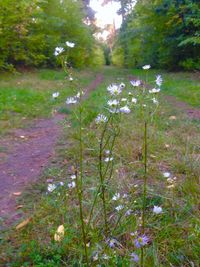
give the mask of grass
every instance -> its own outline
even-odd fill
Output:
[[[199,131],[197,125],[175,107],[166,102],[163,95],[160,100],[160,107],[154,121],[148,126],[148,194],[146,211],[147,215],[147,222],[146,229],[151,241],[146,248],[145,266],[151,267],[192,266],[200,266],[199,261],[200,256],[199,243],[199,212],[198,208],[199,198],[199,180],[200,174],[199,165]],[[67,125],[72,126],[65,129],[62,138],[58,141],[56,157],[52,161],[42,175],[40,180],[26,191],[20,200],[24,205],[24,212],[32,218],[29,224],[17,232],[14,227],[10,232],[6,233],[1,242],[2,254],[2,266],[83,266],[83,252],[80,240],[80,235],[78,211],[76,196],[74,191],[66,189],[76,159],[77,145],[77,124],[75,118],[70,111],[71,115],[66,118]],[[114,151],[114,170],[112,178],[107,186],[107,191],[110,237],[114,238],[121,244],[114,249],[109,248],[105,243],[105,238],[103,234],[102,206],[100,200],[97,204],[88,236],[90,260],[98,253],[101,257],[105,252],[110,258],[91,261],[91,266],[131,266],[129,254],[135,250],[133,242],[135,237],[130,235],[140,228],[140,214],[142,206],[141,193],[142,189],[143,163],[142,155],[143,149],[143,126],[140,115],[136,110],[129,115],[124,115],[120,124],[121,132],[117,139]],[[96,115],[102,111],[107,100],[106,87],[111,83],[116,81],[128,83],[128,76],[131,71],[109,68],[104,70],[104,81],[90,95],[84,102],[84,165],[85,169],[84,182],[84,210],[86,219],[91,206],[91,201],[94,197],[98,184],[98,171],[96,166],[98,143],[98,129],[94,122]],[[64,187],[60,187],[50,194],[46,194],[47,186],[46,179],[52,179],[55,183],[61,181],[66,183]],[[65,238],[60,244],[52,240],[57,227],[62,224],[65,226]],[[124,205],[126,210],[130,208],[134,211],[130,216],[122,216],[117,228],[115,226],[123,213],[117,213],[114,208],[118,205]],[[162,174],[166,171],[170,172],[172,177],[176,177],[175,187],[171,189],[167,188],[168,184]],[[112,196],[117,192],[129,194],[127,199],[120,198],[117,202],[112,202]],[[151,212],[153,205],[163,206],[163,214],[155,215]],[[123,96],[132,89],[128,84]],[[45,71],[42,76],[47,78]],[[172,114],[176,119],[171,119]]]
[[[44,69],[29,73],[21,73],[1,75],[0,88],[0,133],[5,133],[14,128],[24,127],[31,124],[29,123],[35,118],[41,118],[50,117],[53,109],[55,109],[65,102],[66,97],[73,93],[74,89],[66,78],[66,74],[62,71],[48,70]],[[75,76],[80,78],[80,86],[86,87],[91,80],[95,72],[85,71],[76,71]],[[56,92],[60,91],[60,97],[56,101],[52,99],[52,93]]]

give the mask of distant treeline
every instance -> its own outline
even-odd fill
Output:
[[[0,69],[12,69],[17,66],[55,67],[57,64],[57,59],[54,55],[54,51],[57,46],[65,48],[66,52],[69,56],[69,61],[76,67],[81,67],[91,65],[99,65],[104,63],[104,58],[102,50],[93,37],[93,27],[87,24],[91,24],[91,11],[88,5],[89,1],[85,0],[82,1],[68,0],[0,0]],[[66,47],[66,41],[74,42],[76,44],[74,48],[70,49]]]
[[[121,4],[126,13],[124,11],[123,23],[118,36],[113,52],[112,59],[114,64],[129,67],[139,67],[147,63],[157,68],[175,69],[200,70],[200,0],[138,0],[134,8],[129,8],[132,1],[134,0],[114,0],[122,3]]]

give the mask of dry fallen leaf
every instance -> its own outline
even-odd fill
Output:
[[[21,194],[21,192],[14,192],[13,195],[16,196],[20,196]]]
[[[23,221],[19,224],[16,226],[16,230],[18,230],[26,226],[31,220],[31,218],[29,218]]]
[[[18,209],[19,209],[23,207],[23,205],[19,205],[15,208]]]
[[[176,120],[176,116],[170,116],[169,119],[172,120]]]
[[[64,227],[65,226],[61,225],[57,228],[55,235],[54,233],[54,239],[55,241],[60,242],[64,237],[65,229],[64,231]]]

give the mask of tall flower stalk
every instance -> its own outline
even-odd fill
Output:
[[[144,158],[144,169],[143,186],[143,199],[142,216],[142,233],[144,236],[145,232],[145,211],[146,207],[147,191],[147,155],[148,157],[147,150],[148,149],[147,142],[147,123],[145,120],[144,125]],[[141,247],[141,267],[144,267],[144,247]]]
[[[83,145],[82,130],[83,132],[82,123],[82,114],[83,110],[81,104],[79,105],[79,169],[80,175],[78,175],[78,171],[77,170],[78,168],[76,168],[76,184],[78,198],[79,204],[79,208],[80,218],[81,224],[82,236],[84,247],[85,254],[87,266],[89,266],[88,250],[87,243],[87,239],[85,225],[83,211]]]

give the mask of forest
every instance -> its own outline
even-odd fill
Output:
[[[94,34],[102,30],[95,25],[95,12],[89,7],[89,1],[57,0],[36,0],[32,1],[16,0],[11,1],[7,0],[1,0],[0,21],[0,66],[1,70],[11,70],[16,67],[22,66],[31,67],[48,67],[53,68],[60,64],[54,55],[54,50],[56,46],[66,47],[66,41],[76,42],[77,46],[71,51],[67,50],[69,58],[74,67],[82,68],[85,66],[100,66],[105,64],[105,55],[109,53],[110,61],[106,63],[130,68],[133,67],[140,67],[147,62],[156,68],[163,68],[169,70],[200,70],[200,4],[198,0],[154,0],[150,1],[146,0],[135,1],[131,0],[117,0],[121,7],[118,12],[122,17],[123,22],[120,29],[117,29],[112,37],[112,44],[111,51],[107,50],[105,40],[96,40]],[[107,0],[104,4],[111,2]]]

